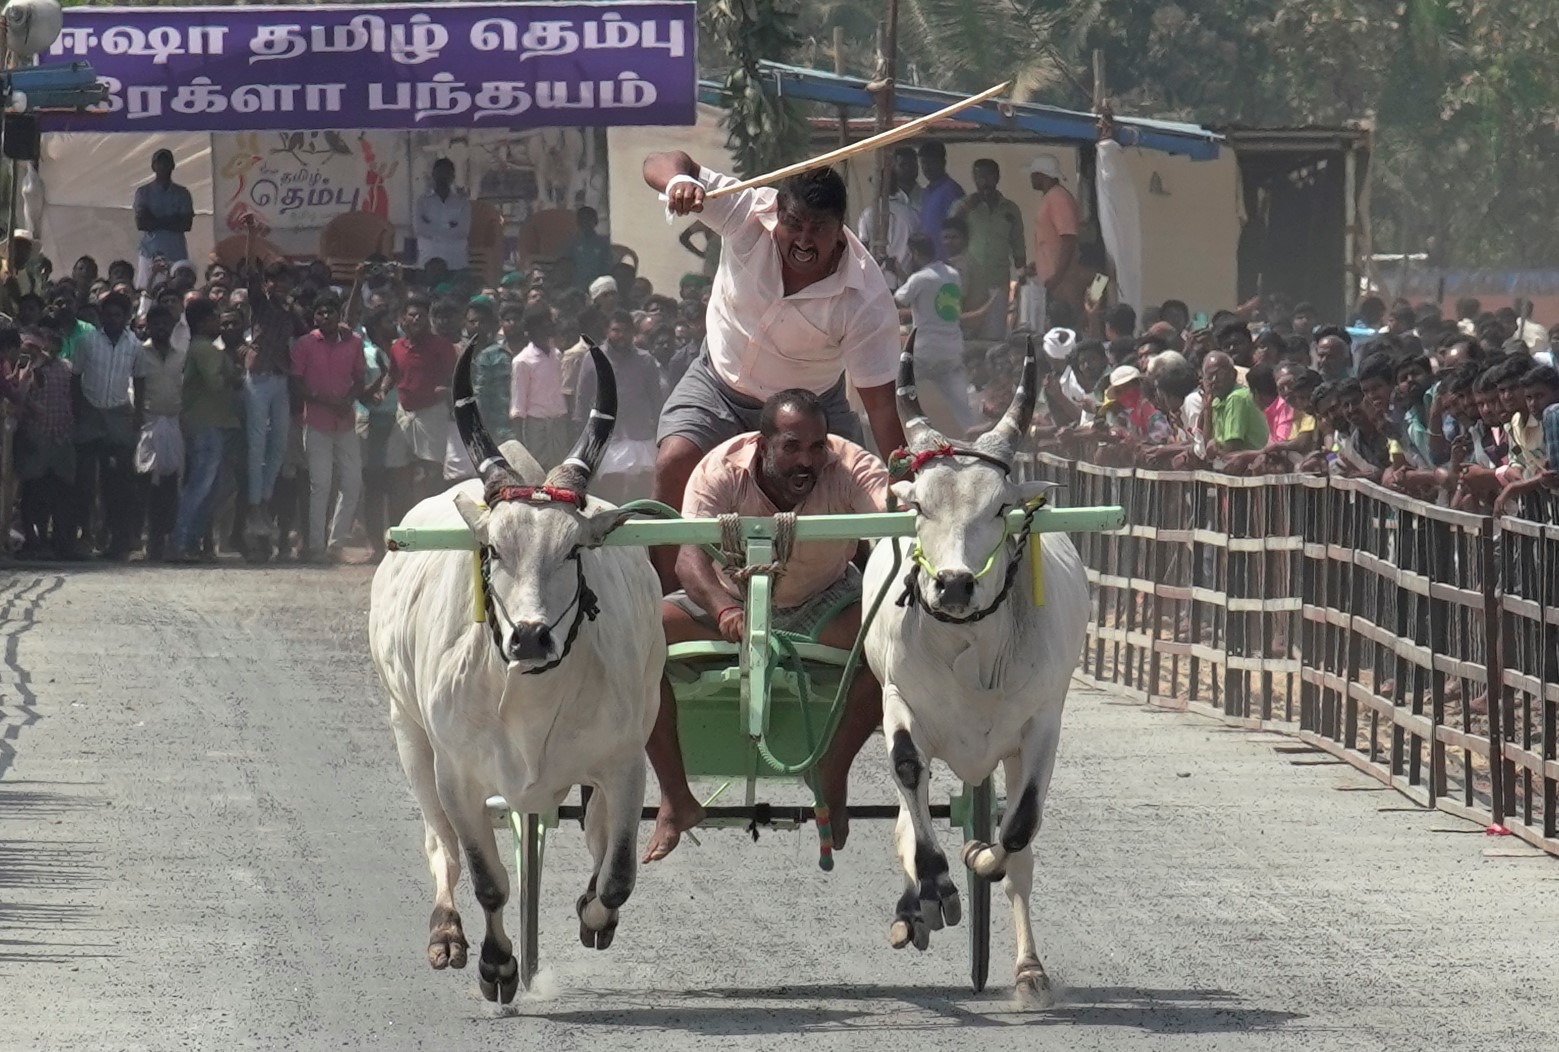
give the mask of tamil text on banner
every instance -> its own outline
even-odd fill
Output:
[[[536,127],[692,124],[696,99],[696,4],[690,0],[623,0],[615,3],[435,4],[420,10],[412,6],[72,7],[65,10],[63,31],[43,61],[87,60],[110,90],[107,102],[86,114],[50,116],[49,130],[138,131],[178,130],[199,131]]]
[[[409,227],[410,182],[407,171],[403,132],[326,130],[320,131],[244,132],[212,135],[213,195],[217,223],[222,237],[245,230],[244,217],[254,217],[262,234],[284,248],[301,239],[311,250],[317,237],[299,238],[303,232],[315,233],[335,217],[345,212],[367,212],[379,215],[401,229]]]

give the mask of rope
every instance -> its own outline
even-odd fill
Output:
[[[796,512],[778,512],[774,517],[773,562],[745,566],[745,547],[741,532],[740,516],[733,513],[721,514],[718,518],[722,533],[721,548],[725,573],[734,583],[745,584],[753,576],[762,574],[777,578],[784,575],[787,564],[793,553],[795,540]]]

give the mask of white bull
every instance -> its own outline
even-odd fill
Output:
[[[665,650],[658,583],[644,549],[597,547],[625,514],[585,493],[608,442],[616,413],[616,386],[607,356],[591,346],[598,379],[595,412],[569,458],[542,483],[536,463],[514,444],[519,470],[497,449],[478,418],[470,381],[471,347],[462,355],[454,377],[456,425],[481,476],[419,503],[404,519],[405,526],[450,526],[452,503],[477,537],[486,584],[486,623],[474,621],[473,556],[464,552],[390,553],[373,581],[369,631],[372,656],[392,700],[391,719],[401,760],[424,815],[427,855],[435,889],[428,954],[432,968],[465,967],[467,944],[453,897],[464,850],[487,925],[478,968],[483,997],[507,1004],[518,990],[518,968],[501,917],[510,887],[484,801],[499,792],[516,811],[541,812],[556,806],[574,784],[594,787],[585,830],[595,868],[577,908],[583,944],[606,950],[636,878],[636,841],[646,781],[644,747],[656,718]]]
[[[1005,524],[1008,511],[1029,506],[1048,484],[1014,482],[1008,467],[1031,419],[1037,390],[1036,361],[1030,340],[1019,385],[1005,417],[972,447],[954,447],[931,427],[920,408],[913,374],[913,333],[901,359],[897,404],[912,453],[920,454],[916,477],[892,488],[900,503],[916,515],[916,537],[877,545],[865,570],[865,595],[874,596],[886,585],[904,604],[884,602],[869,630],[864,652],[883,686],[884,729],[901,804],[895,840],[907,880],[889,933],[893,946],[927,947],[930,932],[959,920],[961,908],[946,858],[938,845],[929,807],[929,762],[939,758],[963,781],[977,785],[1003,764],[1008,806],[995,844],[970,841],[963,858],[981,877],[1003,880],[1017,933],[1016,994],[1024,1001],[1044,1003],[1049,984],[1035,947],[1029,911],[1033,867],[1032,840],[1040,825],[1060,733],[1065,697],[1083,645],[1089,608],[1087,580],[1076,549],[1064,534],[1012,535]],[[1036,605],[1030,562],[1042,559],[1043,605]],[[896,545],[899,557],[898,579],[891,580]]]

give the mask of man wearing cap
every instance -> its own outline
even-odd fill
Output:
[[[188,189],[172,181],[175,164],[172,151],[160,148],[153,155],[151,165],[155,178],[136,189],[133,206],[137,228],[142,234],[138,249],[138,260],[135,280],[138,289],[149,288],[153,260],[160,255],[171,265],[188,259],[188,252],[185,234],[191,229],[194,217],[193,201]]]
[[[1080,217],[1077,201],[1063,184],[1060,163],[1054,154],[1044,153],[1037,156],[1030,166],[1031,186],[1043,195],[1034,219],[1035,258],[1032,271],[1043,283],[1050,305],[1063,304],[1071,313],[1064,321],[1080,325],[1084,318],[1084,294],[1093,275],[1080,261],[1078,240]]]
[[[607,275],[596,277],[589,285],[588,292],[592,304],[608,317],[616,311],[619,305],[620,293],[616,279]]]
[[[791,177],[776,188],[755,188],[706,201],[705,191],[735,185],[735,180],[699,165],[683,152],[653,154],[644,163],[645,182],[663,194],[673,215],[697,213],[724,241],[708,312],[704,354],[693,362],[665,403],[658,430],[655,499],[679,508],[689,475],[705,453],[730,438],[756,429],[765,400],[783,390],[802,387],[819,395],[832,432],[860,443],[861,426],[847,398],[846,380],[856,388],[867,413],[878,449],[886,454],[905,443],[893,396],[900,347],[898,312],[879,266],[845,223],[847,196],[843,179],[832,169],[818,169]],[[665,585],[675,580],[669,560],[657,561]]]

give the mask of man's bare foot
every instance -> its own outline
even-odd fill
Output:
[[[690,795],[684,800],[674,803],[668,798],[663,798],[659,808],[653,832],[642,859],[643,864],[662,860],[678,846],[682,833],[697,826],[705,818],[705,809]]]

